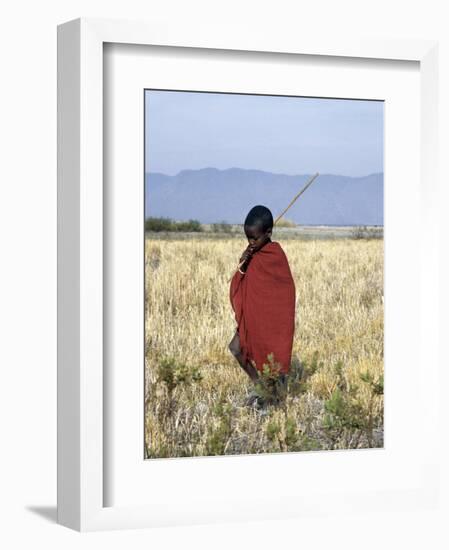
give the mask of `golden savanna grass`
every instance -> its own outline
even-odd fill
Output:
[[[247,242],[242,238],[147,238],[145,248],[145,433],[146,453],[149,458],[372,447],[383,446],[383,239],[279,240],[287,256],[294,279],[297,299],[291,380],[288,395],[281,405],[260,411],[243,405],[252,384],[229,351],[228,345],[235,332],[236,325],[229,298],[229,279]]]

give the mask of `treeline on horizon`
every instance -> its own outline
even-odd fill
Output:
[[[198,220],[194,219],[190,219],[187,221],[176,221],[168,217],[147,217],[145,220],[145,231],[160,232],[205,232],[205,226]],[[231,233],[236,224],[228,223],[225,219],[219,222],[208,224],[213,232],[227,232]],[[278,227],[296,227],[295,223],[286,219],[281,219],[277,224]]]
[[[202,224],[198,219],[190,219],[186,221],[177,221],[168,217],[147,217],[145,220],[145,232],[170,232],[175,233],[190,232],[207,233],[205,232],[226,233],[233,233],[236,224],[228,223],[225,219],[218,223]],[[383,226],[375,226],[357,225],[352,227],[351,236],[356,239],[361,238],[383,238]],[[298,227],[296,223],[288,219],[282,219],[277,222],[277,227],[290,228]]]

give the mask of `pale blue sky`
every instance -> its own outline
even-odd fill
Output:
[[[193,92],[159,91],[147,90],[145,95],[146,107],[146,171],[176,175],[180,170],[210,167],[221,169],[236,167],[294,175],[317,172],[351,176],[361,176],[383,171],[383,102],[362,100],[327,99]]]

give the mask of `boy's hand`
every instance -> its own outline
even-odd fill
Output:
[[[249,244],[245,250],[240,258],[239,263],[245,262],[243,263],[248,263],[251,258],[255,248],[255,245]]]

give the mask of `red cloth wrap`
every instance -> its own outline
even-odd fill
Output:
[[[240,340],[240,345],[245,361],[251,361],[259,371],[263,370],[263,363],[269,364],[268,354],[273,353],[274,361],[280,364],[279,372],[288,374],[290,367],[295,326],[295,286],[286,255],[278,242],[269,242],[253,254],[244,275],[237,271],[232,278],[230,288],[230,301],[235,314]]]

